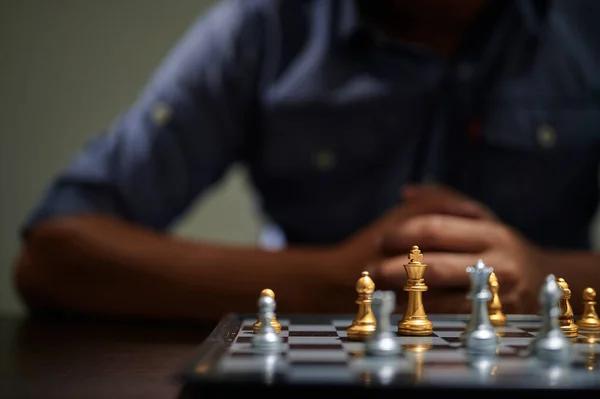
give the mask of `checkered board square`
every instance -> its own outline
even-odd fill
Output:
[[[402,349],[401,354],[393,357],[373,357],[365,354],[363,342],[349,340],[345,329],[352,323],[352,316],[303,316],[279,318],[283,348],[278,353],[266,355],[255,352],[252,345],[254,317],[240,316],[231,318],[225,329],[228,335],[217,355],[213,355],[210,360],[199,361],[194,368],[195,377],[233,382],[246,380],[283,383],[288,385],[301,384],[353,385],[376,384],[404,385],[418,383],[439,386],[467,385],[490,386],[505,384],[516,386],[528,386],[533,383],[557,385],[556,379],[563,378],[582,387],[600,384],[600,370],[597,366],[600,349],[600,334],[581,331],[577,338],[572,339],[573,359],[568,368],[562,368],[562,374],[556,371],[550,372],[537,364],[527,348],[541,326],[538,316],[510,316],[507,325],[496,329],[500,340],[497,355],[492,358],[472,358],[461,344],[460,337],[468,322],[468,315],[429,315],[435,329],[430,336],[395,336]],[[391,320],[393,330],[400,319],[399,314]]]

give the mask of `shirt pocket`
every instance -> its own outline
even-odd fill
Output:
[[[486,117],[483,133],[485,145],[472,162],[471,169],[478,171],[477,194],[496,211],[503,220],[549,245],[562,244],[586,231],[597,206],[600,126],[600,109],[596,102],[571,100],[541,101],[507,101],[507,105],[492,107],[493,111]]]
[[[550,159],[554,156],[575,155],[597,151],[600,135],[600,103],[589,100],[565,99],[553,101],[506,101],[501,103],[486,118],[484,136],[486,144],[492,147],[512,151],[517,155],[521,153]]]
[[[389,156],[402,156],[402,151],[411,147],[409,142],[415,142],[416,135],[410,132],[419,128],[414,126],[410,129],[401,128],[401,121],[406,121],[398,111],[398,104],[383,106],[379,104],[367,105],[329,106],[321,104],[309,105],[304,104],[300,107],[287,107],[281,106],[269,112],[264,122],[258,157],[258,164],[263,175],[271,179],[291,181],[297,180],[316,181],[322,180],[337,181],[341,179],[367,175],[376,171]],[[401,149],[397,143],[403,143]]]

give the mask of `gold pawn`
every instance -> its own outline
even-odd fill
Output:
[[[590,331],[600,331],[600,320],[595,308],[596,303],[595,299],[596,295],[596,291],[593,288],[589,287],[583,290],[583,298],[584,306],[582,314],[576,324],[579,328]]]
[[[561,297],[559,300],[559,304],[561,312],[559,319],[560,328],[563,332],[566,337],[570,338],[574,338],[578,336],[578,327],[574,321],[574,316],[572,308],[570,304],[571,291],[566,281],[562,278],[558,278],[557,282],[562,291]]]
[[[273,316],[270,323],[271,325],[279,335],[280,331],[281,333],[281,325],[278,321],[275,316]],[[267,296],[268,296],[274,299],[276,297],[272,289],[266,288],[261,291],[260,296],[260,297]],[[261,324],[261,320],[257,320],[253,325],[253,329],[254,333],[257,333],[260,328]]]
[[[492,325],[497,326],[506,326],[506,316],[502,310],[502,306],[501,302],[499,298],[499,285],[497,277],[493,271],[490,275],[489,280],[490,291],[492,292],[492,298],[488,304],[489,317]]]
[[[422,295],[428,288],[424,282],[424,273],[427,265],[422,262],[423,256],[418,246],[414,245],[409,254],[409,263],[404,265],[405,270],[408,277],[403,289],[404,291],[408,292],[408,301],[407,308],[397,326],[398,333],[402,335],[421,336],[431,335],[433,332],[433,325],[426,315],[422,299]]]
[[[374,332],[376,327],[376,320],[371,308],[372,300],[372,295],[375,289],[375,285],[368,272],[364,270],[356,284],[356,289],[358,296],[356,302],[358,305],[358,309],[357,314],[351,325],[346,328],[348,340],[360,341],[364,340]]]

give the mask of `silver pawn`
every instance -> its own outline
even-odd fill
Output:
[[[395,309],[396,297],[394,291],[378,291],[373,292],[372,299],[372,310],[376,320],[376,326],[375,330],[367,340],[365,344],[365,351],[367,355],[376,356],[387,356],[399,354],[401,352],[401,348],[392,329],[391,320],[391,315]]]
[[[561,364],[569,362],[571,358],[571,344],[560,328],[559,317],[561,313],[559,303],[562,293],[554,275],[551,274],[547,276],[539,294],[539,301],[542,309],[540,329],[531,343],[530,349],[533,355],[539,360],[546,363]]]
[[[261,323],[259,330],[254,335],[252,339],[252,345],[257,351],[264,352],[271,352],[280,350],[282,343],[282,338],[276,331],[272,325],[271,321],[275,314],[276,303],[274,298],[267,296],[261,296],[258,301],[259,312],[258,315],[258,319]]]
[[[499,338],[489,317],[488,307],[488,303],[492,298],[492,294],[489,288],[489,278],[494,268],[487,267],[481,259],[478,259],[475,265],[467,268],[466,271],[470,274],[471,282],[471,289],[467,297],[472,303],[472,313],[468,324],[464,332],[461,337],[463,344],[469,353],[473,354],[492,355],[497,353],[497,349],[499,342]]]

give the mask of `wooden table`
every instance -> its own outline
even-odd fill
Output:
[[[0,318],[0,398],[135,398],[154,399],[177,398],[181,387],[173,377],[189,360],[194,350],[211,331],[210,326],[145,322],[98,321],[49,317],[39,318],[4,316]]]

